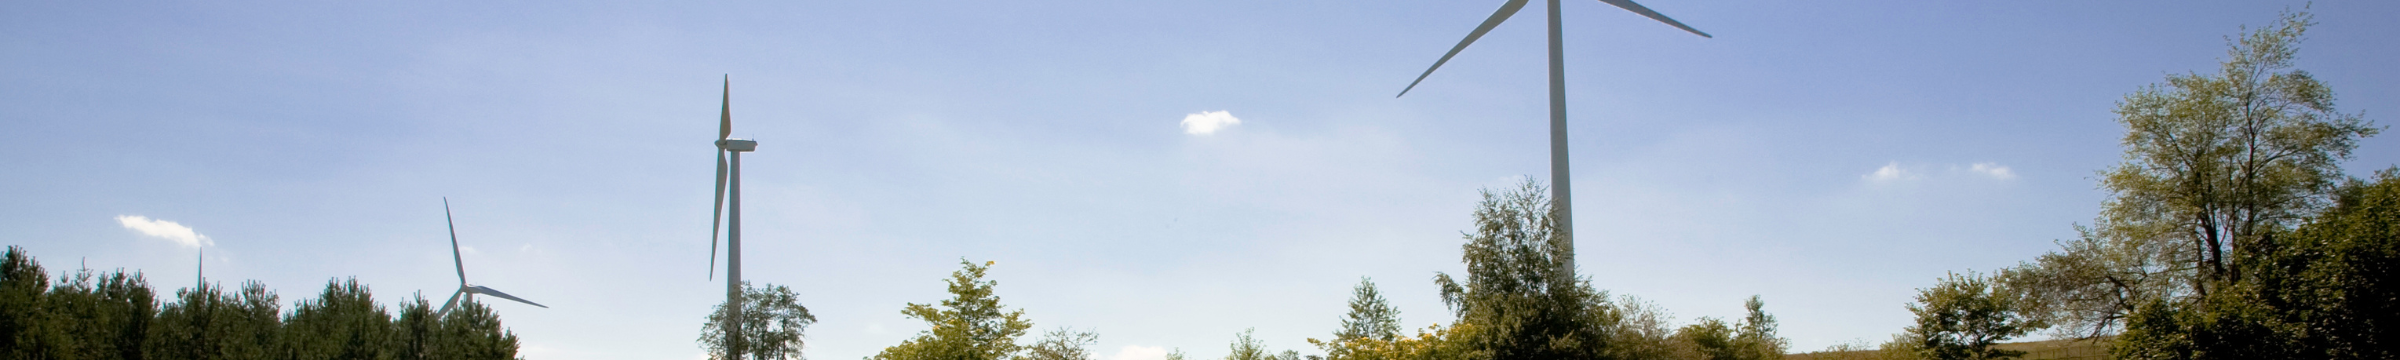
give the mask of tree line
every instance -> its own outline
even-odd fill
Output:
[[[1689,325],[1674,327],[1666,313],[1653,304],[1628,296],[1613,296],[1592,286],[1587,278],[1570,277],[1557,263],[1568,257],[1553,230],[1546,190],[1529,180],[1513,188],[1486,191],[1474,214],[1477,229],[1465,235],[1463,262],[1468,266],[1462,279],[1439,273],[1433,280],[1443,289],[1439,295],[1450,310],[1451,322],[1405,334],[1399,316],[1370,279],[1362,279],[1331,337],[1306,340],[1325,354],[1302,356],[1297,350],[1270,350],[1248,330],[1235,334],[1224,360],[1487,359],[1761,360],[1783,358],[1789,342],[1778,336],[1775,317],[1763,311],[1764,302],[1754,295],[1745,304],[1748,315],[1739,319],[1702,318]],[[994,291],[998,283],[986,278],[993,263],[961,260],[962,268],[945,280],[951,297],[935,303],[908,303],[901,313],[926,323],[928,329],[866,360],[1091,360],[1096,354],[1088,348],[1099,336],[1093,331],[1061,327],[1027,340],[1034,325],[1021,310],[1006,307]],[[777,347],[770,359],[798,359],[798,332],[785,337],[759,337],[749,343]],[[703,330],[702,344],[724,359],[716,324],[717,316]],[[798,309],[778,318],[802,325],[813,321],[795,301],[767,307]],[[1178,349],[1166,355],[1168,360],[1188,360],[1191,356]],[[751,348],[745,354],[768,354]]]
[[[76,270],[62,273],[54,282],[36,259],[17,246],[9,246],[0,265],[0,359],[52,360],[151,359],[171,360],[256,359],[287,360],[340,359],[517,359],[518,337],[503,327],[498,316],[483,304],[470,300],[439,318],[422,295],[400,303],[397,315],[375,301],[369,289],[354,279],[330,280],[318,297],[298,301],[286,312],[277,294],[255,280],[231,290],[204,283],[179,290],[163,305],[140,272]]]

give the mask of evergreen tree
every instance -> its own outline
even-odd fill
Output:
[[[398,352],[392,327],[392,317],[383,307],[374,301],[368,289],[353,279],[330,281],[317,299],[299,301],[285,322],[286,330],[294,336],[286,337],[284,357],[295,360],[348,359],[382,360],[395,358]]]
[[[1350,339],[1367,338],[1388,341],[1394,340],[1400,336],[1399,311],[1387,302],[1370,279],[1362,278],[1360,283],[1354,288],[1354,297],[1349,303],[1349,311],[1341,321],[1342,328],[1334,334],[1335,341],[1346,341]]]

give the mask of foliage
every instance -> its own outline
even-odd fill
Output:
[[[1687,340],[1676,336],[1676,329],[1670,326],[1671,316],[1655,304],[1626,294],[1614,302],[1616,314],[1620,314],[1619,320],[1611,325],[1610,354],[1617,359],[1702,359],[1697,347]]]
[[[1223,360],[1274,360],[1271,351],[1266,349],[1263,343],[1253,337],[1254,329],[1248,329],[1236,334],[1236,338],[1229,346],[1229,353]]]
[[[1387,303],[1370,279],[1362,278],[1360,283],[1354,289],[1354,295],[1349,304],[1349,311],[1341,321],[1342,328],[1333,335],[1334,341],[1343,341],[1356,338],[1372,338],[1382,340],[1394,340],[1400,336],[1400,328],[1399,311]]]
[[[2354,181],[2337,192],[2336,204],[2320,216],[2282,236],[2274,236],[2256,250],[2236,258],[2256,304],[2281,311],[2277,318],[2295,328],[2288,336],[2295,347],[2315,350],[2298,356],[2338,358],[2400,358],[2400,332],[2391,329],[2400,325],[2400,167],[2379,172],[2373,182]]]
[[[501,327],[497,316],[479,302],[466,301],[463,309],[435,322],[422,299],[403,304],[400,318],[395,319],[355,280],[330,282],[319,298],[301,301],[289,314],[282,312],[278,296],[256,281],[246,282],[234,293],[206,283],[176,291],[173,302],[161,304],[141,274],[118,271],[103,274],[84,269],[51,281],[38,262],[19,247],[10,246],[0,264],[0,359],[493,359],[515,358],[517,339]]]
[[[57,340],[51,335],[43,300],[49,280],[39,263],[18,246],[11,245],[0,258],[0,283],[0,358],[15,359],[41,358]]]
[[[2146,359],[2324,358],[2329,359],[2392,359],[2395,334],[2390,329],[2400,309],[2400,295],[2393,283],[2400,275],[2400,179],[2400,168],[2380,172],[2374,182],[2354,182],[2340,189],[2335,206],[2293,231],[2271,233],[2233,259],[2239,281],[2227,281],[2216,291],[2191,302],[2152,302],[2135,313],[2126,333],[2116,340],[2116,355],[2123,358]]]
[[[1095,359],[1094,355],[1088,347],[1097,342],[1098,335],[1089,331],[1078,332],[1065,328],[1061,328],[1044,333],[1043,337],[1027,348],[1023,356],[1018,357],[1019,360],[1088,360]]]
[[[1489,359],[1491,351],[1477,347],[1472,341],[1478,338],[1479,327],[1475,324],[1461,323],[1451,327],[1433,326],[1419,331],[1415,336],[1404,336],[1389,340],[1369,338],[1359,338],[1348,341],[1328,341],[1309,339],[1310,343],[1325,351],[1327,360],[1460,360]]]
[[[1688,345],[1696,354],[1696,359],[1724,360],[1735,359],[1739,357],[1735,349],[1733,337],[1734,329],[1722,320],[1704,316],[1693,323],[1677,330],[1674,337],[1677,342]]]
[[[1762,360],[1782,358],[1788,348],[1789,341],[1778,336],[1778,325],[1774,317],[1763,311],[1763,301],[1760,296],[1755,295],[1745,301],[1746,316],[1742,320],[1733,343],[1737,359],[1753,359]]]
[[[151,327],[149,356],[154,359],[260,359],[274,355],[282,325],[279,320],[280,304],[276,295],[257,282],[245,282],[239,293],[228,293],[215,286],[204,285],[177,291],[177,301],[163,305]]]
[[[1916,315],[1916,324],[1906,329],[1911,339],[1917,341],[1919,355],[1924,358],[1941,360],[1962,359],[2001,359],[2022,356],[2023,352],[1993,348],[1995,344],[2040,328],[2042,324],[2018,314],[2016,300],[2004,289],[1996,288],[1993,281],[1985,277],[1971,274],[1962,276],[1953,272],[1932,288],[1922,289],[1908,309]]]
[[[2012,281],[2028,292],[2044,315],[2087,337],[2115,332],[2128,314],[2157,301],[2188,302],[2240,279],[2227,260],[2246,247],[2257,246],[2266,234],[2286,229],[2323,208],[2342,174],[2337,164],[2350,156],[2358,140],[2380,132],[2359,115],[2336,112],[2330,88],[2307,72],[2294,69],[2294,58],[2312,18],[2305,13],[2286,13],[2278,23],[2231,40],[2228,56],[2216,73],[2175,75],[2126,97],[2117,108],[2118,122],[2126,127],[2124,163],[2103,173],[2102,186],[2113,193],[2095,224],[2084,230],[2084,237],[2028,266]]]
[[[1023,318],[1023,310],[1010,311],[1000,304],[992,289],[998,282],[983,279],[993,263],[988,261],[980,266],[962,259],[962,268],[945,281],[953,298],[940,302],[938,308],[931,304],[910,303],[902,314],[925,321],[931,328],[900,344],[887,348],[870,359],[878,360],[995,360],[1007,358],[1022,349],[1015,341],[1031,327],[1033,323]]]
[[[1572,277],[1564,263],[1569,257],[1554,229],[1549,202],[1542,187],[1528,179],[1515,189],[1499,193],[1486,190],[1475,214],[1476,232],[1465,235],[1463,259],[1467,266],[1467,282],[1455,282],[1448,274],[1437,274],[1436,281],[1442,288],[1444,302],[1457,314],[1460,328],[1472,323],[1475,338],[1465,339],[1494,360],[1608,357],[1610,328],[1619,319],[1607,297],[1584,280]]]
[[[292,358],[301,360],[318,359],[388,359],[397,354],[395,337],[391,328],[392,317],[381,305],[374,302],[371,292],[352,279],[330,281],[317,299],[298,302],[285,322],[288,331],[309,336],[297,336],[287,343]]]
[[[745,359],[801,359],[804,345],[803,334],[806,327],[818,320],[797,299],[797,295],[786,286],[771,284],[761,287],[751,285],[748,281],[743,281],[742,319],[741,327],[743,335],[739,341]],[[726,359],[724,328],[727,308],[725,304],[719,304],[705,320],[698,343],[709,352],[712,359]]]

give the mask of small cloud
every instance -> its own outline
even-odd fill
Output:
[[[534,248],[533,244],[528,243],[523,245],[518,249],[520,253],[528,253],[533,252]]]
[[[156,220],[137,215],[120,215],[115,218],[124,227],[142,233],[143,235],[165,239],[187,247],[213,246],[213,241],[207,237],[198,233],[191,228],[172,221]]]
[[[882,324],[873,322],[871,322],[867,324],[866,323],[865,332],[869,334],[883,334],[886,330]]]
[[[471,246],[460,246],[459,249],[462,253],[470,255],[480,255],[481,253],[479,250]]]
[[[1128,345],[1123,347],[1120,351],[1110,357],[1111,360],[1153,360],[1164,359],[1169,351],[1163,347],[1149,346],[1142,346]]]
[[[1209,135],[1221,129],[1240,124],[1241,120],[1231,115],[1226,111],[1204,111],[1204,112],[1189,114],[1181,121],[1181,125],[1187,134],[1196,135]]]
[[[1896,162],[1892,162],[1868,174],[1862,175],[1863,179],[1880,182],[1897,180],[1910,176],[1907,172],[1899,167]]]
[[[2002,180],[2013,179],[2015,176],[2010,168],[1995,163],[1987,162],[1972,164],[1968,170]]]

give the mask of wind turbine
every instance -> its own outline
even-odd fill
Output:
[[[487,295],[528,304],[543,308],[548,308],[546,306],[513,296],[488,287],[471,285],[466,280],[463,268],[463,259],[460,255],[459,247],[455,230],[455,224],[451,217],[450,210],[446,198],[444,198],[445,214],[445,219],[449,226],[449,230],[454,253],[454,260],[461,286],[436,314],[436,319],[441,318],[457,304],[462,297],[466,297],[470,302],[472,296],[476,294]]]
[[[727,283],[726,320],[724,324],[725,348],[731,360],[741,359],[740,337],[732,334],[741,334],[742,315],[740,245],[740,153],[755,151],[758,142],[751,140],[730,138],[731,129],[730,114],[730,83],[728,74],[725,81],[723,97],[721,102],[720,137],[715,143],[717,154],[716,189],[712,220],[710,273],[713,278],[717,229],[721,219],[726,231],[728,279]],[[726,157],[731,153],[730,168]],[[730,182],[730,197],[727,191]]]
[[[1567,146],[1564,67],[1562,48],[1562,30],[1559,0],[1547,0],[1549,78],[1551,167],[1553,200],[1552,207],[1556,246],[1560,247],[1564,256],[1559,265],[1570,281],[1574,278],[1574,250]],[[1507,0],[1501,7],[1395,97],[1402,96],[1462,50],[1519,11],[1530,0]],[[1706,38],[1714,38],[1707,34],[1629,0],[1598,0],[1604,3],[1618,7]]]

